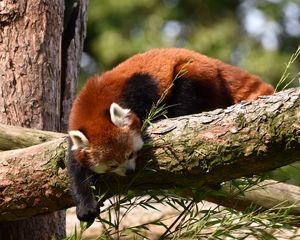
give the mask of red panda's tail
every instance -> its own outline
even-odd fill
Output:
[[[230,92],[235,103],[239,102],[243,100],[252,100],[257,98],[263,95],[270,95],[274,93],[274,88],[269,84],[264,82],[258,77],[249,73],[248,72],[237,67],[220,62],[219,65],[219,76],[221,80],[225,82],[225,84]]]

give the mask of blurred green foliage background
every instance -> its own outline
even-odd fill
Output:
[[[195,50],[207,55],[241,67],[261,77],[275,86],[281,76],[292,53],[296,51],[300,38],[300,0],[172,0],[89,0],[88,17],[88,29],[85,47],[85,53],[82,59],[83,79],[89,75],[109,69],[125,59],[137,53],[146,51],[152,48],[165,47],[181,47]],[[296,76],[300,71],[299,59],[291,68],[291,76]],[[300,83],[298,79],[294,84]]]
[[[82,86],[88,76],[97,73],[110,69],[120,62],[133,55],[153,48],[170,47],[181,47],[195,50],[207,55],[241,67],[261,77],[275,87],[283,73],[288,61],[299,45],[300,33],[300,0],[101,0],[89,0],[88,17],[88,29],[84,52],[81,63],[81,77],[80,86]],[[300,164],[293,167],[286,167],[276,171],[274,177],[300,185],[300,176],[299,172]],[[300,61],[298,58],[289,71],[289,79],[296,79],[291,86],[299,86]]]

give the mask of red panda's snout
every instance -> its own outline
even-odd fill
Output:
[[[115,126],[115,131],[105,139],[90,141],[84,133],[79,130],[72,130],[68,132],[72,143],[71,151],[73,151],[75,159],[79,161],[82,165],[99,174],[112,172],[122,176],[128,175],[134,171],[136,167],[135,161],[138,153],[143,148],[143,142],[140,127],[139,119],[128,109],[123,108],[119,105],[113,102],[110,107],[110,120]]]

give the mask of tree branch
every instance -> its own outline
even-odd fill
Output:
[[[300,216],[300,201],[299,197],[300,193],[300,187],[293,185],[272,180],[264,180],[258,184],[246,190],[241,193],[237,188],[232,188],[228,181],[222,188],[222,189],[226,195],[225,197],[213,195],[208,193],[206,200],[220,205],[239,210],[245,210],[247,207],[254,206],[262,207],[264,209],[274,209],[282,207],[292,207],[291,213],[295,215]]]
[[[65,134],[55,132],[45,131],[35,129],[25,128],[15,126],[11,126],[3,124],[0,124],[0,151],[16,149],[23,148],[38,144],[45,142],[65,136]]]
[[[198,187],[215,184],[243,176],[248,176],[273,169],[300,160],[300,88],[296,88],[251,102],[244,102],[230,107],[224,110],[218,109],[211,112],[188,116],[184,116],[174,119],[166,119],[153,124],[147,131],[149,138],[147,147],[142,152],[138,162],[142,170],[137,175],[130,179],[113,175],[101,175],[98,180],[103,192],[108,192],[108,196],[131,189],[151,189],[155,188]],[[65,165],[67,143],[66,138],[61,138],[49,142],[23,149],[0,152],[0,220],[14,220],[38,214],[68,207],[73,204],[68,193],[67,174]]]
[[[67,208],[73,204],[68,192],[68,178],[65,165],[66,157],[66,137],[55,140],[30,147],[22,149],[0,152],[0,221],[15,220],[25,218],[47,212],[52,212],[56,210]]]

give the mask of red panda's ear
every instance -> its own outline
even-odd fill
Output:
[[[130,125],[130,109],[126,109],[121,107],[121,106],[116,103],[112,103],[110,107],[110,114],[111,120],[113,124],[119,127],[122,127]]]
[[[77,130],[71,130],[73,131],[69,131],[69,135],[71,139],[72,143],[71,151],[72,150],[80,150],[85,148],[88,147],[89,143],[88,139],[86,137],[81,131]]]

